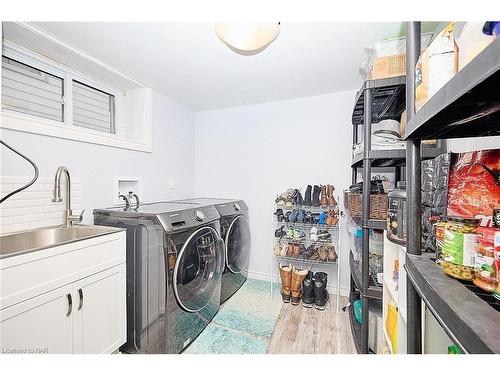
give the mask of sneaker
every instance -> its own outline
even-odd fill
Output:
[[[285,235],[285,231],[284,230],[285,226],[283,224],[281,227],[275,230],[275,237],[280,238],[284,236]]]
[[[282,209],[280,208],[278,208],[274,213],[274,215],[276,215],[278,223],[279,222],[283,222],[284,220],[284,214]]]
[[[293,239],[294,233],[294,228],[291,226],[289,226],[286,231],[286,236],[289,238]]]
[[[327,261],[328,259],[328,251],[326,247],[325,246],[321,246],[318,251],[319,255],[319,259],[322,261]]]
[[[326,224],[327,214],[326,212],[321,212],[319,216],[319,219],[318,224],[323,225],[325,225]]]
[[[324,230],[318,230],[317,237],[318,239],[316,240],[323,242],[330,242],[332,236],[331,235],[328,231]]]
[[[295,228],[293,232],[293,238],[296,240],[301,240],[305,239],[306,236],[304,231],[303,230],[299,228]]]
[[[314,307],[319,310],[325,310],[326,307],[329,300],[329,294],[326,289],[327,287],[327,274],[323,272],[316,272],[314,279]]]
[[[328,261],[333,262],[335,262],[337,259],[337,255],[334,246],[329,246],[327,247],[328,253]]]

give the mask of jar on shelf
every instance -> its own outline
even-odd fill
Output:
[[[474,277],[474,259],[476,254],[477,240],[477,234],[476,232],[479,220],[474,218],[450,217],[446,223],[444,233],[444,244],[442,256],[442,268],[445,274],[458,279],[468,281],[472,281]]]
[[[480,288],[491,293],[495,288],[497,279],[494,261],[494,238],[495,234],[499,229],[487,227],[477,227],[477,233],[478,241],[475,259],[474,274],[474,278],[473,283]]]
[[[406,216],[406,181],[399,181],[396,185],[396,189],[391,190],[388,195],[389,205],[387,220],[387,238],[391,241],[401,245],[406,245],[406,235],[407,231]]]
[[[446,227],[447,223],[445,222],[438,222],[434,224],[435,236],[436,254],[436,258],[435,262],[438,267],[442,267],[443,258],[442,257],[444,245],[444,234]]]

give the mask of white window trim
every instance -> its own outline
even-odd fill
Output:
[[[133,141],[123,137],[125,116],[124,99],[124,92],[96,81],[65,66],[8,41],[4,41],[2,55],[47,72],[64,80],[64,122],[60,122],[42,118],[2,108],[0,127],[7,129],[90,143],[152,153],[151,120],[151,90],[146,91],[147,110],[145,116],[144,122],[147,126],[145,143]],[[73,79],[77,81],[103,91],[115,97],[115,124],[116,134],[102,132],[73,125],[72,90]]]

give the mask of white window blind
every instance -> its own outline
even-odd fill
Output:
[[[112,95],[84,84],[77,81],[73,81],[73,125],[86,128],[114,134],[116,133],[115,122],[115,97]]]
[[[2,108],[35,116],[60,122],[64,122],[63,93],[64,84],[63,79],[50,74],[12,59],[2,56],[2,95],[1,100]]]

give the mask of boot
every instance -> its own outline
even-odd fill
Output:
[[[303,280],[302,285],[303,294],[302,297],[302,303],[303,307],[307,308],[311,308],[313,306],[314,302],[314,273],[310,271],[309,271],[305,279]]]
[[[300,253],[300,245],[298,244],[293,244],[292,256],[295,257],[299,257]]]
[[[303,198],[300,191],[301,190],[295,189],[295,205],[298,206],[302,206],[303,204]]]
[[[320,205],[320,201],[319,197],[321,190],[319,186],[318,185],[314,185],[312,196],[312,206],[317,207],[321,206]]]
[[[291,293],[292,271],[292,266],[290,265],[282,265],[280,264],[279,268],[281,281],[282,285],[281,287],[281,291],[282,299],[284,303],[289,303],[290,301]]]
[[[277,221],[280,222],[284,221],[284,214],[282,209],[280,208],[279,208],[274,212],[274,215],[278,216],[277,217]]]
[[[316,272],[314,279],[314,307],[319,310],[324,310],[329,300],[329,295],[326,289],[327,285],[327,274],[323,272]]]
[[[312,202],[311,197],[311,189],[312,189],[311,185],[307,185],[307,187],[304,196],[303,205],[306,206],[311,206]]]
[[[330,207],[334,207],[337,206],[337,203],[335,199],[333,194],[335,189],[333,185],[327,185],[327,190],[328,204]]]
[[[291,304],[295,306],[299,304],[302,295],[301,286],[303,281],[307,275],[309,271],[306,269],[302,270],[294,267],[293,268],[291,279]]]
[[[289,257],[291,257],[293,253],[294,245],[290,243],[287,246],[286,256]]]
[[[325,185],[321,185],[321,199],[320,201],[321,207],[327,207],[328,203],[327,189]]]

